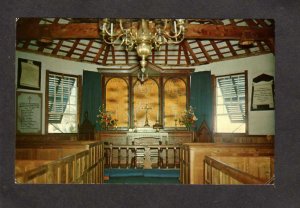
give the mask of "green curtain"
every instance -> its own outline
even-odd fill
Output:
[[[213,102],[212,95],[213,97],[211,82],[211,73],[210,71],[206,71],[204,72],[196,72],[191,74],[191,90],[190,105],[194,108],[195,114],[198,119],[196,123],[196,127],[198,128],[204,119],[207,124],[211,131],[212,131],[212,118]]]
[[[94,125],[97,130],[100,130],[99,125],[97,125],[96,121],[99,108],[101,106],[102,100],[101,78],[101,75],[97,72],[83,71],[83,78],[82,97],[81,118],[81,124],[83,121],[85,116],[85,112],[88,112],[88,120]]]

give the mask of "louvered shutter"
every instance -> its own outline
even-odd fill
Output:
[[[231,76],[221,77],[217,79],[218,83],[218,87],[219,87],[223,97],[224,104],[228,113],[228,115],[232,123],[245,123],[245,110],[246,112],[245,105],[245,75],[233,75]]]
[[[76,78],[54,74],[49,74],[49,83],[48,100],[49,98],[48,107],[48,113],[49,111],[48,122],[51,123],[61,123],[62,118],[67,106],[68,102],[70,98],[71,90],[73,87],[76,80]]]

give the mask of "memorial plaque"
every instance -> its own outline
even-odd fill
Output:
[[[18,58],[18,88],[22,89],[39,90],[40,90],[41,76],[41,62],[30,60]]]
[[[274,101],[274,80],[273,76],[263,74],[253,79],[252,90],[251,110],[253,111],[262,110],[274,110],[275,106]]]
[[[17,134],[41,134],[42,132],[42,94],[38,93],[17,92],[17,106],[16,104],[17,110]]]

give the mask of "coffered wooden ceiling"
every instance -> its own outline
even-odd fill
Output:
[[[148,62],[161,66],[193,66],[211,63],[231,59],[270,53],[274,53],[274,21],[267,19],[188,19],[189,23],[187,29],[184,41],[177,45],[165,45],[158,51],[152,51],[152,55],[148,56]],[[16,49],[20,51],[26,51],[55,57],[83,62],[93,63],[102,66],[113,65],[120,66],[125,65],[129,67],[138,64],[138,57],[135,50],[127,52],[123,47],[119,46],[112,47],[101,40],[98,27],[98,19],[60,18],[20,18],[17,22],[17,38]],[[241,46],[238,42],[244,40],[255,40],[253,44],[249,46]]]

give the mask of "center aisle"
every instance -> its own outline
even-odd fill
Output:
[[[179,169],[125,169],[105,169],[105,176],[110,179],[104,182],[107,184],[180,184],[179,181]]]
[[[110,177],[108,181],[104,182],[107,184],[180,184],[178,180],[178,178],[174,178],[158,177],[151,177],[135,176],[132,176],[128,177]]]

